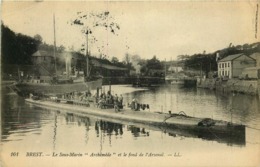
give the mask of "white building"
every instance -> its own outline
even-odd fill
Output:
[[[221,77],[235,78],[242,74],[242,71],[246,68],[251,67],[255,67],[256,65],[256,60],[242,53],[240,54],[238,54],[230,55],[218,61],[218,76]]]

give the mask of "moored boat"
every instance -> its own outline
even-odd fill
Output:
[[[83,82],[59,83],[42,83],[22,82],[17,82],[10,85],[8,87],[15,91],[18,95],[23,96],[27,96],[31,93],[37,95],[49,95],[54,94],[52,95],[64,94],[72,92],[82,92],[88,90],[93,90],[101,87],[102,85],[102,78],[97,79],[92,81]]]
[[[66,71],[66,77],[57,75],[56,54],[56,49],[55,26],[55,16],[53,17],[54,25],[54,47],[53,51],[54,63],[54,71],[50,72],[48,68],[44,68],[40,65],[39,61],[36,61],[35,69],[30,69],[34,72],[33,76],[27,76],[25,80],[23,72],[18,69],[18,81],[7,87],[11,88],[14,91],[21,96],[29,96],[29,94],[39,95],[43,96],[54,95],[58,95],[65,94],[73,92],[80,92],[93,90],[102,87],[102,76],[91,75],[91,70],[89,60],[89,54],[88,45],[86,45],[86,57],[83,71],[84,75],[81,81],[77,81],[72,79],[70,75],[71,64],[67,57],[65,61]],[[39,68],[42,68],[45,73],[47,72],[48,76],[40,76]],[[35,57],[41,56],[40,52],[37,51],[35,54]],[[52,64],[52,61],[46,61],[46,64]],[[86,41],[88,44],[88,35]],[[46,57],[43,57],[44,62]],[[50,68],[52,66],[47,66]],[[38,59],[41,60],[43,59]]]
[[[183,112],[176,114],[156,112],[138,111],[133,111],[128,108],[123,109],[119,112],[115,112],[115,109],[103,109],[97,108],[95,103],[91,103],[90,105],[85,105],[76,101],[69,100],[62,103],[57,99],[56,102],[52,101],[41,100],[25,99],[28,103],[47,108],[52,108],[67,112],[68,113],[78,115],[88,115],[101,118],[102,119],[108,119],[117,122],[124,122],[130,124],[141,124],[141,125],[163,129],[172,134],[176,134],[185,136],[192,137],[196,136],[200,138],[212,140],[217,140],[221,142],[225,142],[226,140],[232,143],[243,144],[245,143],[245,125],[235,124],[230,122],[218,120],[214,120],[209,118],[199,118],[188,116]]]

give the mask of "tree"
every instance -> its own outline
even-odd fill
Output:
[[[140,58],[137,54],[136,58],[138,61],[138,63],[137,64],[140,69],[140,71],[143,75],[147,75],[149,72],[149,70],[153,69],[157,69],[162,70],[164,66],[163,66],[162,62],[159,61],[156,57],[155,55],[152,59],[148,60],[138,59]]]
[[[61,46],[57,47],[56,51],[57,49],[57,52],[61,52],[60,53],[65,51],[65,47],[63,45],[59,45]]]
[[[32,64],[31,57],[32,54],[37,50],[38,42],[33,38],[29,36],[21,34],[16,34],[2,23],[1,28],[2,26],[2,34],[1,38],[2,44],[2,51],[1,49],[2,54],[2,58],[3,64],[10,64],[25,65]]]
[[[106,30],[105,33],[107,33],[107,30],[113,34],[117,35],[117,31],[120,30],[120,26],[114,21],[115,19],[111,16],[109,11],[106,11],[102,12],[96,12],[98,13],[90,12],[77,12],[77,16],[70,21],[71,25],[74,25],[80,27],[80,32],[84,35],[89,36],[87,37],[92,39],[88,42],[94,43],[98,42],[98,39],[96,39],[95,34],[95,33],[98,29],[105,30]],[[106,55],[101,57],[106,57],[108,56],[101,52],[104,51],[104,46],[97,46],[97,48],[100,52],[103,56],[103,54]],[[85,47],[85,44],[82,44],[83,47]],[[82,50],[85,50],[85,48],[82,48]]]
[[[74,25],[80,27],[80,31],[85,37],[86,35],[87,43],[86,45],[88,46],[88,42],[94,43],[98,41],[96,38],[95,34],[98,28],[99,29],[106,30],[105,32],[106,34],[109,29],[112,34],[116,34],[116,31],[120,29],[119,25],[115,22],[113,21],[114,19],[110,14],[110,12],[108,11],[103,11],[105,12],[100,12],[96,13],[92,12],[77,12],[77,16],[71,20],[71,25]],[[88,77],[91,72],[87,70],[89,70],[89,68],[88,68],[84,70],[85,76],[87,76]],[[85,49],[85,44],[82,44],[82,51],[86,50]],[[109,57],[106,54],[105,56],[101,56],[107,58]],[[89,55],[89,51],[87,49],[87,55]],[[88,56],[86,60],[88,63]],[[101,51],[99,47],[96,49],[99,49]],[[88,39],[91,38],[91,40]],[[101,47],[104,48],[104,46]],[[103,54],[105,53],[100,53]]]
[[[40,44],[41,44],[43,39],[42,38],[39,34],[36,34],[33,38]]]
[[[111,62],[114,64],[118,64],[119,62],[118,58],[116,57],[112,57]]]
[[[161,63],[156,57],[155,55],[153,58],[147,61],[147,68],[150,69],[163,69],[163,65]]]
[[[131,54],[130,56],[127,52],[124,57],[124,58],[123,62],[127,65],[129,65],[131,61]]]
[[[177,58],[178,61],[184,61],[188,59],[190,57],[187,55],[178,55]]]

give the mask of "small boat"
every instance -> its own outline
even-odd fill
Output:
[[[62,103],[58,100],[54,101],[46,100],[41,100],[25,99],[25,101],[41,107],[58,109],[62,111],[67,111],[70,113],[81,115],[88,115],[118,122],[118,121],[137,124],[141,124],[147,126],[155,127],[165,129],[172,134],[180,134],[184,136],[197,136],[202,138],[211,139],[216,139],[221,141],[230,140],[235,140],[234,144],[235,143],[241,144],[245,143],[245,125],[235,124],[230,122],[218,120],[214,120],[209,118],[200,118],[188,116],[183,112],[177,114],[156,112],[140,111],[133,111],[129,108],[121,109],[121,111],[117,112],[113,108],[107,109],[102,109],[98,108],[94,102],[90,105],[84,105],[76,101],[68,100],[67,104]]]

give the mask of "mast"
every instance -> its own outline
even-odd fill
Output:
[[[55,76],[57,76],[57,72],[56,61],[56,37],[55,24],[55,14],[53,14],[53,19],[54,33],[54,61],[55,65],[54,63],[55,67]]]
[[[165,72],[164,76],[165,74],[164,78],[166,79],[166,57],[165,60],[165,68],[164,71],[165,69],[164,74]]]
[[[87,70],[86,68],[87,72],[86,76],[88,79],[89,75],[89,63],[88,50],[88,30],[86,33],[86,66]]]
[[[87,28],[85,35],[86,33],[86,69],[87,67],[86,72],[86,79],[89,79],[89,73],[90,75],[89,66],[89,58],[88,43],[88,34],[92,34],[92,31],[88,29]]]

